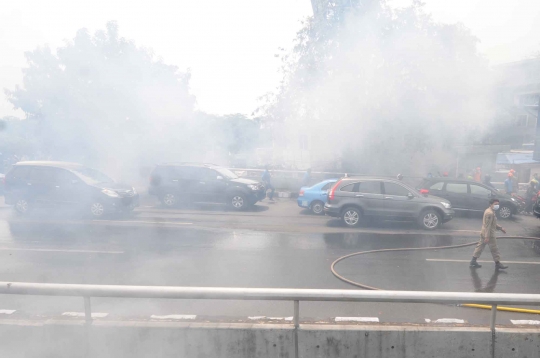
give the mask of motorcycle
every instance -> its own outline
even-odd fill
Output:
[[[517,209],[518,213],[523,214],[527,213],[526,212],[527,204],[527,199],[515,193],[513,193],[512,196],[512,198],[514,198],[517,205]],[[534,202],[536,202],[536,199],[534,199]]]

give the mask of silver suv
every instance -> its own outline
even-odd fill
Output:
[[[423,195],[400,181],[386,178],[368,177],[349,177],[340,179],[328,192],[328,201],[324,208],[325,214],[334,217],[340,217],[345,225],[349,227],[355,227],[360,224],[362,217],[377,217],[391,219],[408,219],[416,221],[425,230],[435,230],[443,223],[451,220],[455,214],[449,201],[435,196]]]

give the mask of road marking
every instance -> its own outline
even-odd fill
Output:
[[[461,263],[466,262],[470,262],[470,260],[447,259],[446,259],[426,259],[426,261],[439,262],[459,262]],[[502,262],[504,263],[519,264],[527,264],[540,265],[540,262],[536,262],[512,261],[506,261],[506,260]],[[480,260],[476,262],[487,263],[493,263],[493,261],[480,261]]]
[[[335,321],[338,322],[379,322],[379,318],[375,317],[335,317]]]
[[[511,323],[517,325],[540,325],[540,321],[536,320],[511,320]]]
[[[425,319],[425,322],[428,323],[456,323],[461,324],[465,323],[465,320],[460,319],[446,318],[441,318],[443,319],[438,319],[434,321],[433,321],[430,319]]]
[[[110,220],[93,220],[93,222],[108,223],[132,223],[153,224],[160,224],[181,225],[191,225],[194,223],[184,222],[178,222],[158,221],[130,221]]]
[[[271,320],[279,320],[292,321],[293,319],[292,315],[291,317],[266,317],[266,319]]]
[[[65,312],[61,314],[63,315],[61,316],[78,317],[85,317],[85,313],[83,312]],[[94,318],[103,318],[108,316],[108,313],[91,313],[91,317]]]
[[[265,316],[252,316],[248,317],[248,319],[253,320],[259,320],[264,319],[267,317]]]
[[[77,253],[89,253],[110,254],[122,254],[125,252],[123,251],[107,251],[85,250],[73,250],[65,249],[67,250],[59,249],[34,249],[14,248],[0,247],[0,251],[24,251],[45,252],[56,252]]]
[[[15,310],[10,310],[4,309],[0,309],[0,314],[5,314],[10,315],[14,313],[15,312],[17,311]]]
[[[197,316],[195,315],[151,315],[151,318],[154,319],[187,319],[191,320],[196,319]]]

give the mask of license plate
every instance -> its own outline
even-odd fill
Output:
[[[307,207],[308,206],[308,202],[306,201],[302,201],[302,205],[303,207]]]

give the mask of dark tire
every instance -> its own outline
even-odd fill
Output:
[[[316,200],[317,201],[312,202],[310,208],[312,213],[316,215],[323,215],[324,213],[324,203],[320,201]]]
[[[503,219],[508,219],[512,218],[513,212],[512,214],[512,210],[509,206],[505,205],[502,205],[499,209],[498,213],[500,218]]]
[[[230,195],[228,203],[231,208],[238,211],[245,210],[249,205],[249,203],[245,195],[240,193]]]
[[[348,207],[343,210],[341,217],[342,221],[346,227],[358,227],[360,224],[362,216],[361,210],[357,208],[353,207]]]
[[[422,229],[432,231],[432,230],[436,230],[442,223],[441,216],[438,212],[432,209],[428,209],[428,210],[423,211],[420,215],[418,219],[418,223]]]
[[[31,205],[29,201],[27,199],[21,198],[16,201],[14,207],[15,211],[20,215],[27,215],[31,210]]]
[[[91,218],[95,219],[99,219],[104,217],[105,215],[105,208],[104,204],[98,201],[94,201],[96,202],[92,202],[89,206],[89,214]]]
[[[168,208],[172,208],[178,205],[178,198],[176,194],[168,192],[167,192],[160,197],[160,202],[161,200],[162,205]]]

